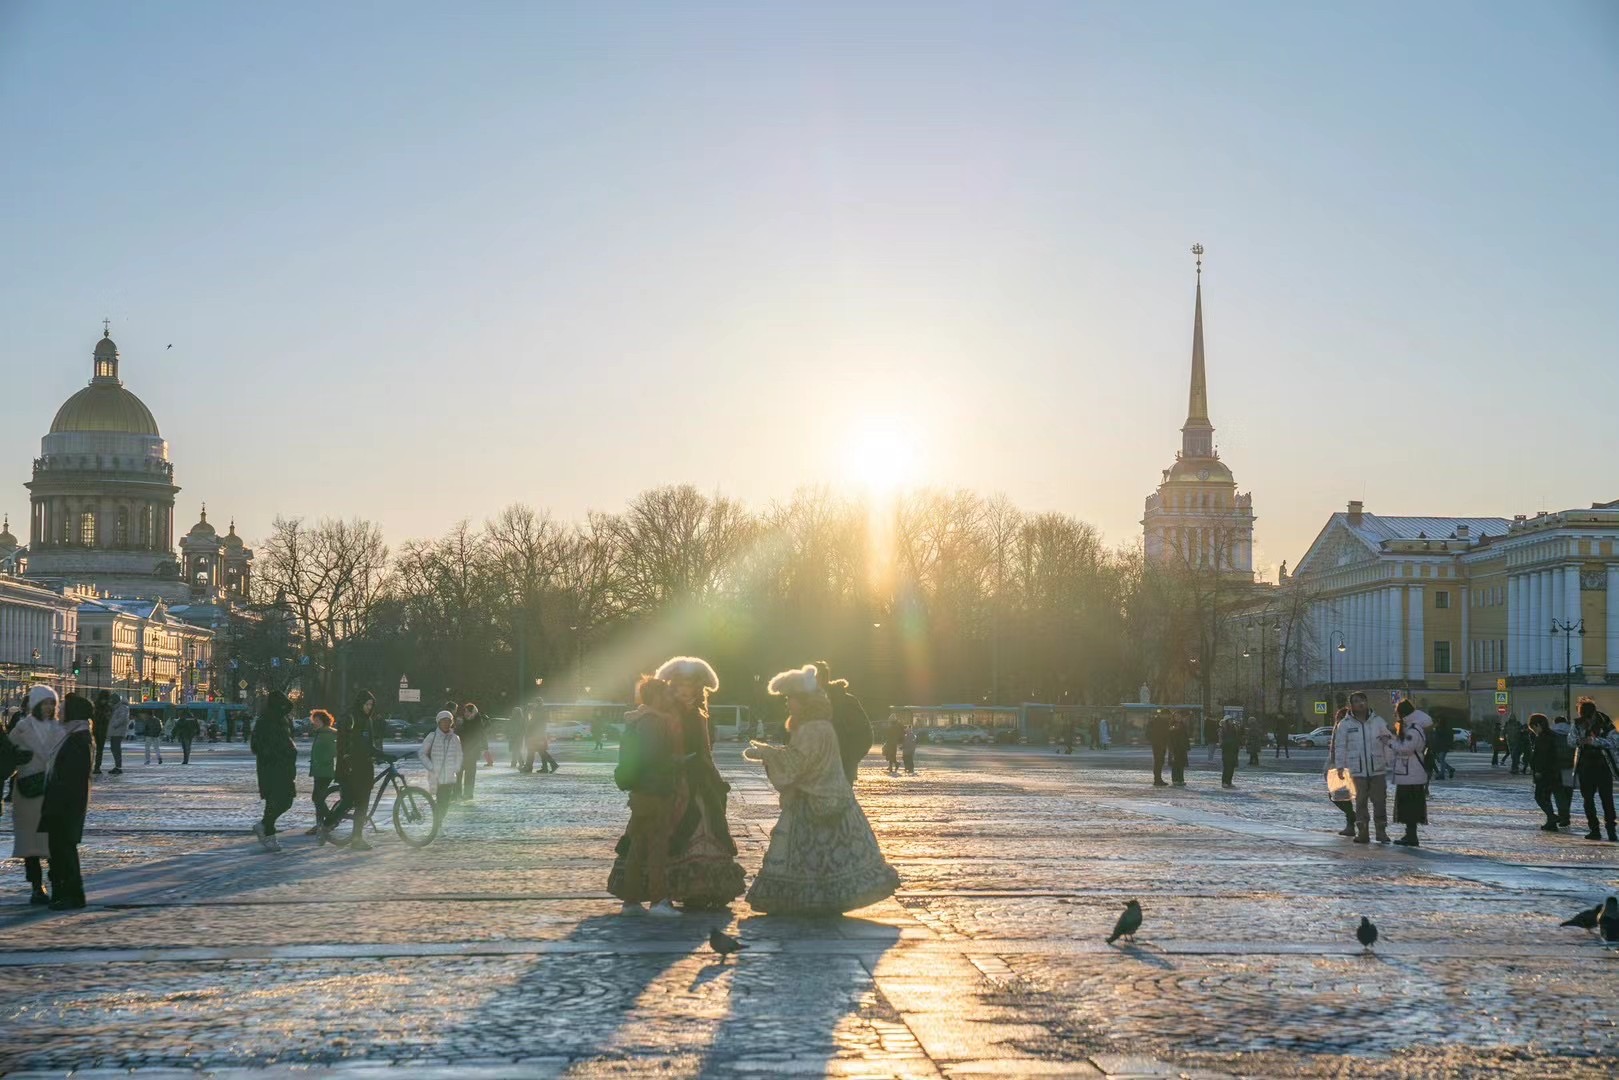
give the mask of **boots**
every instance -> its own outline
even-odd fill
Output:
[[[1393,840],[1392,843],[1399,846],[1418,847],[1419,845],[1416,826],[1413,824],[1407,824],[1405,833],[1401,838]]]
[[[1365,844],[1369,843],[1368,828],[1367,824],[1363,822],[1357,822],[1354,842],[1360,844]]]
[[[1612,842],[1619,842],[1619,829],[1616,829],[1616,823],[1611,821],[1607,823],[1606,831],[1607,833],[1607,839]]]
[[[1378,824],[1376,831],[1376,839],[1378,843],[1390,843],[1390,838],[1384,824]]]
[[[1558,831],[1558,823],[1555,815],[1548,814],[1546,822],[1540,827],[1541,831],[1551,832],[1554,833]]]

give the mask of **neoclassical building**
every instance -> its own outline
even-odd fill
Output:
[[[205,516],[180,544],[188,563],[175,556],[174,501],[179,489],[167,444],[149,407],[122,383],[120,352],[108,333],[94,346],[90,383],[63,402],[46,434],[29,483],[31,510],[28,545],[9,557],[30,579],[58,587],[89,586],[102,596],[151,598],[179,604],[205,597],[245,598],[252,554],[234,534],[220,540]]]
[[[1197,260],[1191,371],[1187,420],[1182,428],[1182,447],[1171,467],[1164,470],[1158,490],[1146,498],[1142,524],[1146,559],[1161,563],[1173,562],[1199,569],[1215,569],[1251,583],[1253,576],[1253,529],[1255,518],[1250,493],[1238,493],[1233,473],[1219,457],[1209,413],[1205,363],[1201,281],[1202,246],[1192,248]]]

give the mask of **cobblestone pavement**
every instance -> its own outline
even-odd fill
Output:
[[[1433,1076],[1608,1077],[1619,1071],[1619,952],[1557,922],[1619,888],[1619,846],[1540,832],[1526,781],[1489,768],[1487,755],[1454,754],[1459,779],[1434,786],[1422,850],[1356,846],[1334,834],[1342,819],[1324,799],[1319,752],[1243,769],[1232,792],[1199,760],[1187,789],[1153,789],[1141,751],[1054,755],[1027,749],[923,748],[918,776],[889,777],[869,758],[858,791],[905,888],[895,899],[836,922],[757,918],[739,901],[731,912],[666,921],[620,916],[602,886],[625,814],[606,753],[566,746],[559,774],[524,777],[501,765],[483,772],[475,805],[453,808],[441,838],[420,852],[381,832],[370,854],[315,846],[307,799],[284,819],[283,853],[265,854],[247,833],[256,813],[251,762],[240,748],[200,748],[193,765],[140,766],[97,782],[85,853],[91,908],[59,915],[28,907],[19,864],[7,862],[0,908],[0,1074],[231,1074],[284,1071],[360,1073],[407,1063],[447,1076]],[[724,746],[720,765],[733,782],[732,819],[746,868],[758,868],[777,804],[759,773]],[[1135,946],[1102,942],[1126,897],[1141,899],[1147,919]],[[749,950],[719,963],[703,943],[715,925],[741,935]],[[1383,930],[1376,954],[1362,955],[1352,931],[1364,912]]]

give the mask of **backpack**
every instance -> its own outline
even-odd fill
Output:
[[[1558,768],[1565,771],[1573,769],[1574,765],[1576,748],[1569,743],[1566,733],[1553,732],[1556,738],[1557,762]]]
[[[626,725],[619,742],[619,758],[613,774],[615,784],[621,791],[659,796],[673,795],[675,784],[675,773],[668,765],[669,748],[665,744],[665,740],[642,719]]]

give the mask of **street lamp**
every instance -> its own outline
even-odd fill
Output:
[[[1582,619],[1575,621],[1561,621],[1553,619],[1550,631],[1555,646],[1555,637],[1560,633],[1564,636],[1565,654],[1565,695],[1564,714],[1572,716],[1571,702],[1572,660],[1571,653],[1573,640],[1576,634],[1583,639],[1585,630]]]
[[[1347,652],[1347,642],[1346,635],[1340,630],[1333,630],[1329,636],[1329,715],[1336,708],[1335,685],[1333,651],[1340,653]]]

